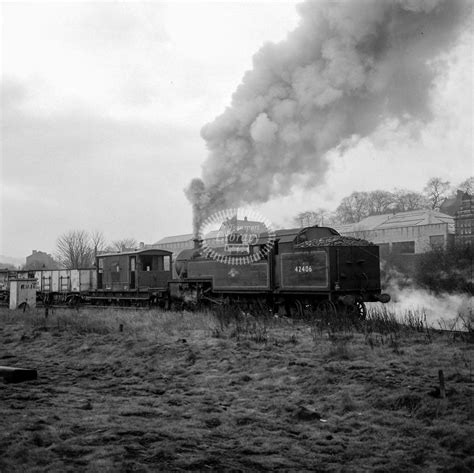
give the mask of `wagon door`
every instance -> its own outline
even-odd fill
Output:
[[[97,268],[98,266],[97,273],[97,279],[96,283],[97,289],[102,290],[103,288],[103,281],[104,263],[104,259],[102,258],[98,258],[97,263]]]
[[[131,256],[130,258],[130,262],[129,266],[130,270],[129,287],[131,289],[135,289],[136,287],[136,256]]]

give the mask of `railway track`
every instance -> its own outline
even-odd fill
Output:
[[[108,305],[66,305],[68,304],[50,305],[46,306],[38,302],[35,309],[61,309],[76,310],[78,311],[84,309],[102,310],[107,309],[113,309],[135,311],[139,310],[142,311],[147,311],[159,308],[155,306],[130,306]],[[6,303],[0,303],[0,308],[9,308],[9,305]],[[23,310],[25,312],[31,309],[26,306]],[[20,307],[19,310],[22,310]]]

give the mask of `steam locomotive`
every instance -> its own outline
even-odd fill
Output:
[[[219,304],[230,302],[241,305],[264,307],[274,312],[283,312],[289,315],[302,315],[319,310],[335,312],[343,308],[362,318],[366,315],[365,302],[388,302],[391,296],[381,293],[379,247],[367,241],[341,236],[336,230],[326,227],[313,226],[301,229],[275,231],[275,239],[269,251],[265,252],[265,245],[268,236],[264,235],[250,247],[250,254],[258,253],[265,255],[246,264],[236,265],[209,256],[209,251],[203,251],[199,241],[195,241],[195,248],[184,250],[177,256],[175,266],[178,278],[169,282],[169,299],[196,304],[202,303]]]
[[[38,298],[45,303],[90,304],[117,304],[127,306],[156,305],[168,308],[182,308],[234,304],[247,308],[257,308],[289,315],[302,315],[319,310],[335,312],[343,308],[362,318],[366,316],[365,302],[388,302],[391,296],[381,293],[379,247],[367,241],[341,236],[336,230],[326,227],[313,226],[308,228],[276,231],[270,247],[267,234],[246,245],[246,259],[230,258],[216,257],[217,251],[208,249],[196,238],[194,248],[181,250],[173,264],[171,252],[159,249],[142,249],[128,252],[101,254],[96,258],[96,269],[16,272],[13,277],[36,277]],[[12,273],[0,273],[0,286],[7,286]],[[9,291],[4,288],[4,298]]]

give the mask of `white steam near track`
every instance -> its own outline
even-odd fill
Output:
[[[386,290],[391,294],[392,300],[384,307],[389,313],[393,313],[398,319],[402,320],[407,316],[412,315],[423,318],[426,325],[433,328],[455,330],[467,330],[468,326],[474,326],[473,298],[467,294],[434,294],[422,289],[416,288],[399,288],[392,282],[391,286]],[[375,304],[368,304],[369,313],[372,307],[377,312],[382,307],[377,303]]]
[[[193,180],[186,191],[194,209],[194,229],[209,214],[226,207],[265,202],[272,197],[288,194],[293,184],[304,175],[307,184],[313,186],[323,183],[329,166],[325,156],[328,151],[338,148],[342,151],[359,137],[369,137],[380,125],[393,120],[401,122],[427,122],[430,118],[430,91],[435,78],[443,67],[438,58],[450,49],[463,29],[469,24],[472,13],[469,2],[461,0],[359,0],[355,1],[308,1],[298,6],[301,18],[299,26],[280,44],[265,44],[253,57],[253,69],[247,72],[233,95],[231,105],[211,123],[204,126],[201,133],[210,152],[202,168],[202,177]]]

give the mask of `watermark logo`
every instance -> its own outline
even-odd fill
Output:
[[[228,264],[235,265],[249,264],[266,258],[275,243],[275,231],[270,221],[254,210],[247,208],[232,208],[215,212],[203,222],[198,233],[198,237],[202,242],[202,250],[204,255],[217,261]]]

